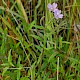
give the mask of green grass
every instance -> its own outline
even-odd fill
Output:
[[[80,1],[78,0],[7,0],[1,0],[0,3],[0,80],[79,80],[80,78],[80,30],[77,29],[77,25],[80,25]],[[64,16],[63,19],[60,19],[56,20],[53,15],[54,14],[50,12],[47,7],[48,3],[52,3],[54,2],[58,3],[58,8],[61,9]]]

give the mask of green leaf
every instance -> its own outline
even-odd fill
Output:
[[[28,44],[25,40],[24,42],[25,48],[28,48],[32,46],[34,44],[32,43]]]
[[[35,35],[28,35],[35,38],[36,39],[41,41],[42,40],[39,36]]]
[[[20,71],[23,67],[23,65],[21,63],[20,65],[21,57],[19,56],[17,64],[17,66],[19,69]]]
[[[20,80],[31,80],[27,77],[21,77]]]
[[[2,64],[0,65],[2,66],[9,66],[9,63],[4,63]]]
[[[0,28],[0,32],[3,33],[3,30],[1,26]]]
[[[19,56],[17,64],[17,67],[21,66],[20,65],[21,57]]]
[[[48,60],[48,63],[52,61],[57,54],[55,53],[51,55]]]
[[[44,27],[43,26],[35,25],[33,26],[37,29],[44,29]]]
[[[17,70],[17,80],[20,80],[20,70]]]
[[[30,23],[28,30],[32,29],[32,28],[35,24],[37,22],[34,21]]]
[[[8,26],[11,30],[11,25],[1,16],[0,16],[2,19],[2,20],[5,24],[6,26],[7,24],[7,28]]]
[[[8,54],[8,61],[11,66],[14,66],[12,62],[12,60],[11,49],[10,50]]]
[[[37,65],[41,62],[42,58],[42,53],[41,53],[37,62]]]
[[[5,67],[3,70],[2,75],[3,77],[9,67]]]
[[[36,60],[32,65],[30,71],[31,69],[31,80],[35,80],[35,68]]]

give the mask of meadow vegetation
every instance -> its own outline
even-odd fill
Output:
[[[0,80],[80,80],[80,0],[0,0]],[[50,2],[51,5],[53,2],[58,3],[57,8],[62,11],[63,17],[62,19],[55,19],[55,18],[52,12],[49,11],[47,6]]]

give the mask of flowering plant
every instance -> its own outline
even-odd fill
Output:
[[[55,3],[51,4],[49,2],[48,7],[49,11],[53,12],[54,14],[54,16],[56,19],[63,18],[63,14],[61,14],[61,9],[60,11],[57,7],[57,3],[53,2]]]

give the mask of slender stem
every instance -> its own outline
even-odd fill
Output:
[[[57,80],[60,80],[58,79],[59,75],[59,56],[57,59]]]

